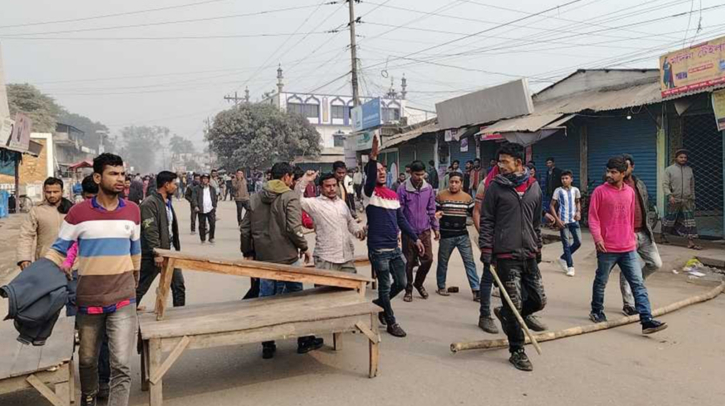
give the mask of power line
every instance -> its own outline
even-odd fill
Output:
[[[228,39],[250,38],[267,37],[274,37],[289,36],[306,35],[304,36],[328,34],[332,32],[326,31],[317,31],[319,32],[297,33],[271,33],[249,34],[218,35],[198,36],[178,36],[156,37],[14,37],[16,36],[6,37],[0,35],[0,39],[7,40],[55,40],[78,41],[132,41],[163,40],[161,41],[171,40],[175,41],[182,40]]]

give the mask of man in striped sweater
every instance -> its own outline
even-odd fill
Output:
[[[108,336],[112,373],[108,406],[128,406],[131,382],[130,362],[135,346],[137,323],[135,296],[141,257],[140,232],[140,211],[137,204],[118,198],[124,187],[125,173],[122,158],[116,155],[104,153],[94,159],[93,170],[93,179],[99,186],[98,196],[73,206],[61,226],[58,238],[46,256],[57,264],[61,265],[74,241],[78,242],[78,263],[79,279],[77,287],[76,300],[78,306],[77,323],[80,338],[79,365],[81,388],[81,406],[95,406],[98,389],[98,356],[104,333]]]

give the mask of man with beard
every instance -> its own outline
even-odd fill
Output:
[[[44,198],[43,202],[31,209],[29,214],[22,223],[17,244],[17,265],[24,269],[37,259],[43,257],[56,239],[62,223],[72,204],[69,200],[63,198],[63,180],[53,177],[49,177],[44,182],[43,188]]]
[[[99,351],[105,333],[108,337],[112,372],[108,406],[128,406],[131,383],[131,360],[135,347],[138,324],[135,305],[135,292],[141,260],[140,225],[140,211],[137,204],[118,198],[124,187],[125,171],[122,158],[116,155],[105,153],[95,158],[93,164],[94,180],[99,186],[98,196],[75,205],[66,216],[56,241],[45,256],[60,266],[73,242],[78,241],[79,275],[76,297],[78,312],[76,319],[80,337],[79,364],[81,391],[81,406],[95,406],[99,387],[98,364]]]

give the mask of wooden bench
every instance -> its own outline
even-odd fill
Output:
[[[379,353],[378,314],[382,309],[368,301],[365,296],[365,288],[370,279],[359,275],[308,268],[241,260],[237,261],[219,260],[161,250],[156,251],[166,258],[158,288],[155,313],[139,314],[139,324],[142,347],[141,356],[142,390],[149,390],[150,406],[161,406],[163,401],[163,377],[186,349],[206,348],[247,344],[321,334],[333,334],[333,349],[342,350],[342,333],[361,332],[369,341],[369,378],[377,376]],[[178,268],[287,281],[310,283],[323,286],[295,293],[248,300],[196,305],[166,309],[173,268]],[[163,353],[169,353],[164,360]]]
[[[68,406],[75,401],[74,369],[73,365],[74,341],[74,318],[59,318],[55,326],[52,334],[44,346],[24,345],[16,340],[18,334],[11,321],[0,322],[0,369],[0,395],[32,388],[36,390],[54,406]],[[47,385],[54,385],[53,391]]]

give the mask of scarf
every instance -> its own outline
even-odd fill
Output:
[[[523,173],[519,174],[514,173],[504,174],[503,176],[511,182],[512,182],[515,188],[517,188],[529,181],[529,173],[528,169],[525,169]]]

